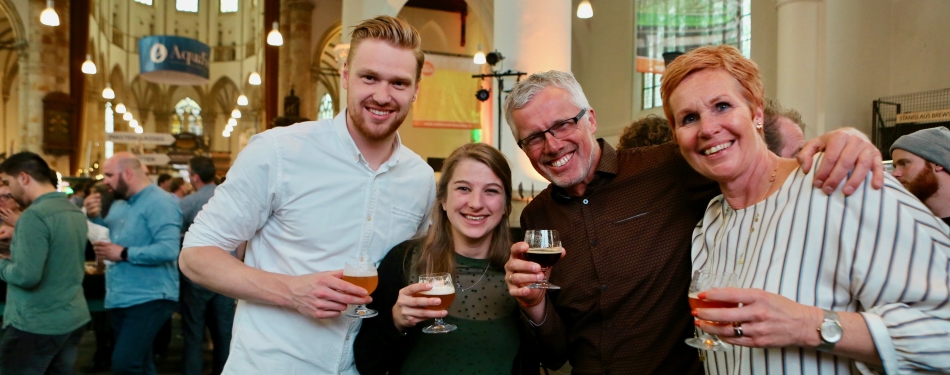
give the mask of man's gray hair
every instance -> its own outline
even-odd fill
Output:
[[[505,117],[514,137],[517,139],[518,135],[513,122],[513,111],[522,108],[530,102],[535,95],[547,87],[555,87],[567,91],[570,95],[571,99],[571,103],[581,109],[589,109],[589,103],[580,85],[575,78],[572,73],[552,70],[551,71],[536,73],[531,75],[526,79],[516,84],[509,94],[504,104]],[[585,116],[590,116],[589,110]]]

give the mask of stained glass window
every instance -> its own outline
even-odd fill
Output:
[[[193,99],[186,97],[177,103],[174,109],[174,113],[171,117],[171,134],[179,134],[185,132],[197,135],[203,135],[203,130],[202,119],[200,114],[201,108]]]
[[[751,0],[637,0],[637,11],[636,71],[642,74],[642,109],[648,109],[662,106],[660,91],[661,76],[665,68],[663,54],[670,52],[687,52],[700,46],[726,44],[737,47],[746,57],[750,57],[751,45]]]
[[[332,119],[334,116],[333,103],[330,94],[325,94],[322,98],[320,104],[318,119]]]

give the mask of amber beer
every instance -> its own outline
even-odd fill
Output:
[[[735,308],[739,307],[739,303],[708,300],[698,299],[698,293],[690,293],[688,296],[691,309],[704,308]]]
[[[342,280],[363,288],[370,294],[375,290],[378,284],[378,274],[366,275],[352,276],[344,274]]]
[[[450,285],[446,286],[439,286],[433,285],[432,289],[428,291],[424,291],[416,293],[412,296],[415,297],[440,298],[440,304],[432,306],[426,306],[425,309],[436,311],[447,310],[452,304],[455,298],[455,288]]]
[[[556,264],[560,258],[562,253],[562,247],[553,247],[551,248],[531,248],[526,252],[524,256],[526,260],[537,263],[543,268],[549,268]]]

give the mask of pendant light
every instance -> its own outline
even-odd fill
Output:
[[[139,128],[139,125],[137,120],[133,119],[131,121],[130,119],[129,126],[132,128]]]
[[[136,127],[134,130],[134,132],[138,134],[142,134],[144,131],[142,127]]]
[[[231,133],[229,131],[225,130],[222,132],[222,136],[225,138],[229,138]]]
[[[248,81],[249,84],[254,85],[261,85],[262,82],[261,77],[258,72],[255,71],[250,74]]]
[[[578,6],[576,14],[577,18],[586,19],[593,17],[593,12],[591,4],[589,0],[582,0]]]
[[[115,98],[115,93],[113,89],[111,87],[111,83],[107,83],[106,86],[102,92],[102,98],[110,100]]]
[[[231,119],[230,117],[227,123],[227,126],[232,128],[237,125],[237,121],[236,119],[232,117]]]
[[[118,103],[114,109],[115,113],[119,114],[123,114],[127,113],[127,109],[125,105],[122,103]]]
[[[131,122],[134,119],[132,113],[127,111],[123,115],[123,120]]]
[[[241,111],[238,109],[236,108],[232,111],[231,116],[232,118],[237,119],[241,118],[242,116]]]
[[[40,22],[44,25],[53,27],[61,25],[60,24],[59,16],[53,8],[53,0],[47,0],[47,6],[42,12],[40,16]]]
[[[95,64],[91,59],[91,54],[87,54],[87,58],[83,64],[82,63],[81,69],[82,73],[89,75],[93,75],[97,73],[97,68]]]
[[[240,106],[245,106],[249,104],[248,99],[245,94],[241,94],[237,99],[237,104]]]
[[[272,30],[268,33],[266,41],[268,45],[275,46],[281,46],[283,43],[283,39],[281,33],[279,32],[278,21],[273,22],[273,26]]]
[[[482,46],[483,45],[479,44],[477,53],[474,56],[473,60],[474,64],[480,65],[484,65],[486,62],[486,57],[483,51],[482,50]]]

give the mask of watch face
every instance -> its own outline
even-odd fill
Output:
[[[842,328],[837,322],[833,321],[825,321],[820,326],[821,330],[820,333],[823,340],[830,343],[837,343],[841,339],[842,335]]]

